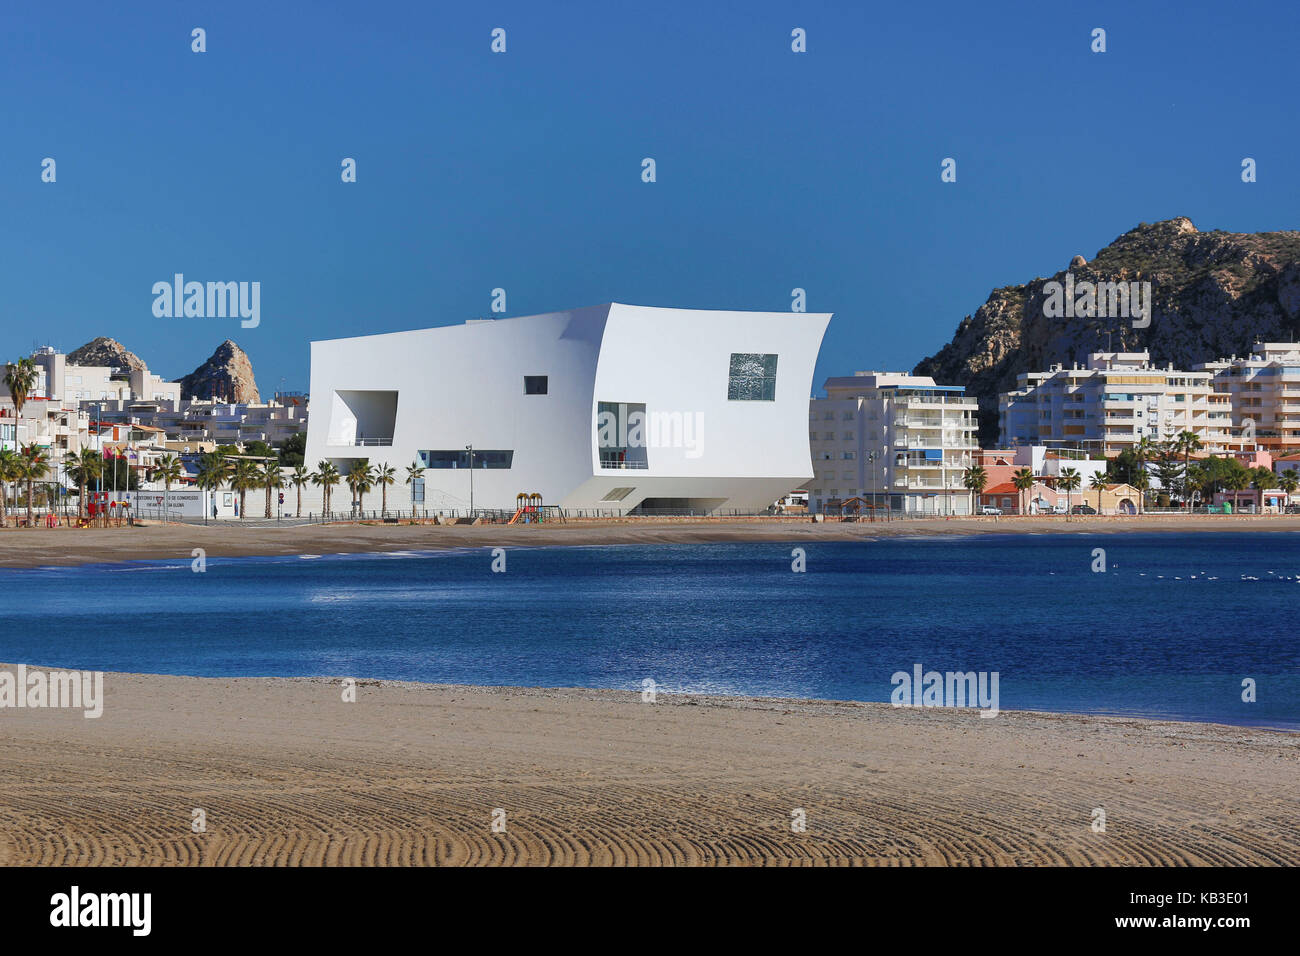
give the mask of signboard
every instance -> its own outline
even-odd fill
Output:
[[[141,517],[166,516],[170,518],[189,517],[204,518],[209,494],[203,490],[174,489],[169,493],[158,491],[143,491],[137,493],[137,504]]]

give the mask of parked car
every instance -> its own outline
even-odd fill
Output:
[[[1097,514],[1097,509],[1087,504],[1080,504],[1072,506],[1071,510],[1071,514],[1076,515],[1093,515]]]
[[[1002,509],[994,506],[990,506],[986,505],[981,507],[979,513],[983,515],[1001,516],[1003,513]]]

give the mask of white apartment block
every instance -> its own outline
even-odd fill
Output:
[[[1252,429],[1257,446],[1282,455],[1300,450],[1300,345],[1293,343],[1256,343],[1250,356],[1225,358],[1196,366],[1197,370],[1212,373],[1215,391],[1230,402],[1234,425],[1248,437]]]
[[[51,462],[62,462],[66,454],[79,452],[81,448],[95,443],[91,433],[89,413],[79,409],[76,404],[50,400],[43,397],[27,399],[19,416],[8,392],[0,388],[0,448],[16,451],[23,445],[34,444],[44,449]]]
[[[1238,446],[1229,396],[1214,387],[1212,371],[1182,371],[1152,366],[1148,352],[1101,352],[1090,354],[1085,365],[1054,365],[1047,371],[1019,374],[1016,389],[1000,396],[999,420],[1001,439],[1007,445],[1040,445],[1074,448],[1109,457],[1136,446],[1145,437],[1156,443],[1171,440],[1184,430],[1197,434],[1206,452],[1221,453]]]
[[[228,403],[205,400],[165,401],[124,400],[92,403],[105,422],[133,424],[161,429],[170,439],[196,443],[210,441],[222,445],[233,445],[255,440],[277,445],[296,433],[307,431],[307,404],[305,400],[296,404],[268,403]]]
[[[80,366],[67,364],[67,356],[48,346],[33,352],[32,359],[37,368],[38,380],[38,393],[57,401],[81,402],[146,400],[159,401],[179,401],[181,397],[180,383],[166,381],[145,368],[136,369],[101,366]]]
[[[858,497],[877,507],[916,513],[965,514],[970,512],[970,496],[962,484],[963,470],[972,465],[977,446],[976,398],[966,396],[961,386],[937,386],[931,377],[873,371],[826,379],[825,396],[810,401],[809,434],[815,475],[807,484],[810,511],[822,510],[826,503]]]

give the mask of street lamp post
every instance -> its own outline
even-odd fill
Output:
[[[888,481],[887,459],[889,452],[889,447],[887,444],[882,446],[881,453],[881,471],[880,484],[882,488],[882,503],[885,504],[886,516],[887,521],[890,517],[890,505],[887,480]]]
[[[468,453],[470,496],[470,518],[473,519],[474,513],[473,488],[473,447],[471,443],[465,446]]]

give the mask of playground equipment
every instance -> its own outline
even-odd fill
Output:
[[[517,511],[507,524],[524,523],[537,523],[550,519],[558,519],[563,521],[563,514],[559,506],[543,504],[543,495],[537,493],[520,493],[516,495]]]

